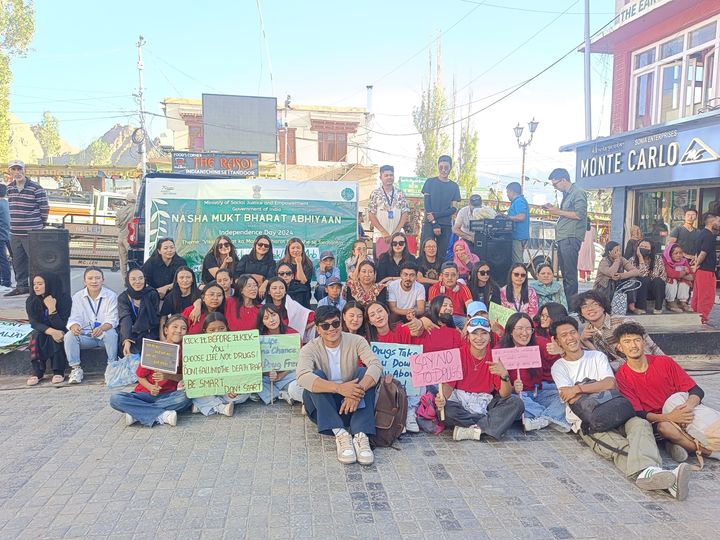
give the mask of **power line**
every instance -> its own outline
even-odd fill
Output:
[[[223,91],[210,85],[206,82],[200,80],[177,67],[155,54],[154,54],[150,48],[146,46],[144,51],[149,54],[159,61],[165,64],[171,68],[177,71],[186,77],[195,82],[206,88],[210,89],[217,92],[221,92]]]
[[[556,14],[584,15],[584,12],[567,12],[569,13],[547,10],[543,10],[528,8],[523,8],[489,3],[484,1],[481,5],[494,8],[517,11],[531,13]],[[595,12],[590,15],[611,15],[615,12]],[[471,0],[462,0],[463,2],[471,4],[478,4],[478,2]]]

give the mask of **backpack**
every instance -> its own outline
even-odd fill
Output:
[[[586,435],[596,433],[609,431],[620,427],[636,415],[634,408],[629,400],[616,389],[613,389],[591,394],[584,394],[575,403],[568,405],[573,413],[581,419],[582,432]],[[596,381],[585,378],[580,384],[588,384]]]
[[[617,286],[611,298],[611,315],[620,315],[624,316],[627,312],[628,304],[628,299],[627,297],[628,293],[635,291],[641,288],[642,284],[639,280],[634,279],[630,279]]]
[[[402,384],[390,375],[386,375],[380,381],[377,387],[376,394],[375,412],[376,434],[369,437],[373,447],[391,447],[396,439],[400,436],[405,428],[408,407],[407,394]]]
[[[427,392],[421,396],[416,412],[416,416],[419,427],[425,432],[437,435],[444,430],[444,424],[439,420],[435,403],[435,395],[431,392]]]

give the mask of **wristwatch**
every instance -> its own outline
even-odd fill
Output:
[[[509,375],[504,375],[506,376],[501,376],[500,379],[505,382],[510,382],[510,379]]]

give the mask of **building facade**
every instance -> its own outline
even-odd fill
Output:
[[[611,136],[564,146],[562,150],[576,150],[576,181],[584,189],[611,189],[613,193],[611,239],[623,243],[631,225],[638,225],[648,239],[664,246],[669,231],[682,222],[685,209],[692,206],[701,213],[720,205],[720,95],[718,91],[720,62],[720,2],[716,0],[616,0],[617,22],[610,31],[593,42],[591,52],[614,55],[611,125]]]

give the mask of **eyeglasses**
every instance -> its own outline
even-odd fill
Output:
[[[335,319],[334,321],[320,323],[316,326],[320,327],[323,331],[327,331],[331,328],[336,329],[340,327],[341,323],[340,319]]]
[[[485,270],[480,270],[476,273],[479,275],[486,276],[490,274],[490,272]]]
[[[278,276],[293,276],[293,272],[278,272]]]
[[[526,277],[527,274],[525,273],[517,272],[513,272],[512,275],[514,277]]]
[[[217,244],[219,248],[230,247],[230,243],[226,242],[221,242]]]
[[[262,248],[269,249],[270,245],[267,243],[258,243],[257,242],[256,247]]]
[[[403,240],[401,241],[392,241],[392,246],[405,246],[406,242]]]
[[[515,332],[522,333],[531,333],[535,330],[531,327],[516,327],[512,330]]]

